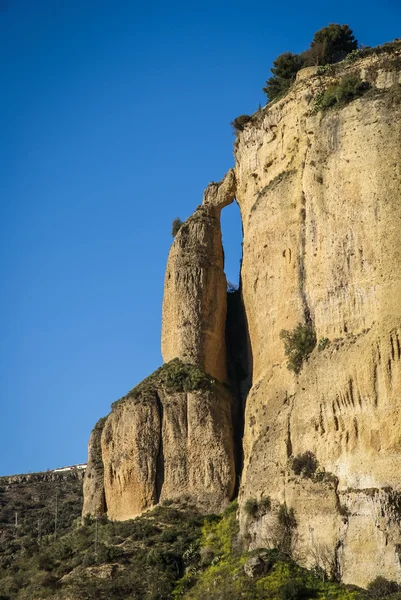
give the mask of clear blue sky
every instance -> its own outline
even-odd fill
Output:
[[[110,404],[160,365],[160,322],[164,271],[171,240],[171,221],[177,216],[185,219],[201,201],[203,188],[212,180],[219,180],[233,164],[231,120],[240,114],[254,112],[264,101],[262,90],[274,57],[287,50],[298,52],[307,48],[314,32],[330,22],[349,23],[359,41],[374,46],[401,35],[401,5],[399,0],[311,2],[220,2],[152,2],[84,0],[0,0],[0,70],[1,80],[0,141],[0,264],[1,274],[0,399],[0,474],[34,471],[85,461],[89,433],[98,418],[108,413]],[[238,280],[241,234],[237,208],[226,208],[223,226],[228,278]]]

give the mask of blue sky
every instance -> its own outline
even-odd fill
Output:
[[[400,36],[401,6],[398,0],[317,2],[255,3],[210,1],[200,3],[119,1],[85,0],[0,0],[0,72],[2,85],[0,120],[0,268],[1,272],[0,349],[0,474],[35,471],[86,461],[88,433],[98,419],[109,411],[109,405],[160,365],[160,322],[164,273],[171,240],[171,221],[177,216],[186,219],[201,201],[203,189],[211,180],[220,180],[233,164],[231,120],[240,114],[254,112],[264,101],[262,89],[273,60],[284,51],[298,52],[307,48],[314,32],[330,22],[349,23],[359,41],[373,46]],[[241,234],[237,207],[229,207],[224,211],[223,228],[228,278],[238,280]]]

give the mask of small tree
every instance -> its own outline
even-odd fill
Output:
[[[390,595],[400,591],[400,586],[396,582],[388,580],[382,576],[378,576],[372,581],[368,584],[367,589],[368,597],[375,599],[384,598]]]
[[[288,358],[287,369],[294,371],[297,375],[300,371],[303,363],[308,357],[313,350],[316,344],[316,336],[313,327],[309,324],[305,324],[299,323],[293,331],[281,330],[280,337],[284,342],[284,347],[285,353]]]
[[[179,230],[183,224],[183,223],[180,218],[179,219],[178,217],[174,219],[172,223],[172,231],[171,233],[173,237],[175,237]]]
[[[331,24],[321,29],[315,33],[309,49],[304,55],[306,63],[312,65],[322,65],[335,63],[342,60],[351,52],[358,49],[358,43],[354,36],[352,31],[348,25]]]
[[[296,74],[304,65],[304,58],[300,55],[294,54],[290,52],[282,53],[273,63],[273,67],[271,69],[273,76],[267,81],[263,91],[267,96],[270,101],[283,94],[287,91],[295,79]]]
[[[245,126],[251,119],[252,118],[248,115],[243,114],[237,117],[231,122],[231,126],[232,126],[235,132],[242,131],[243,131]]]
[[[292,468],[293,472],[297,475],[301,475],[307,478],[312,478],[318,466],[318,462],[316,458],[312,452],[307,451],[303,454],[299,455],[292,460]]]

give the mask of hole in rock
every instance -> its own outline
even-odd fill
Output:
[[[238,204],[235,200],[232,204],[224,208],[221,213],[221,220],[222,238],[224,253],[224,259],[225,261],[224,268],[228,284],[231,284],[238,289],[239,284],[240,270],[242,255],[242,245],[243,237],[241,216]]]

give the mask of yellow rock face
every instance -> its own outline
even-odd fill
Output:
[[[224,269],[224,262],[220,224],[220,209],[233,201],[235,192],[234,172],[230,171],[222,182],[210,184],[205,191],[203,203],[181,227],[176,236],[169,254],[165,279],[162,318],[162,353],[165,363],[177,357],[184,362],[196,365],[222,382],[226,381],[227,374],[226,363],[225,329],[227,305],[226,295],[227,285]]]
[[[104,488],[104,473],[103,462],[101,456],[101,436],[106,419],[103,418],[98,421],[93,430],[90,437],[88,447],[88,459],[87,468],[85,472],[83,493],[84,495],[84,501],[82,515],[84,517],[88,515],[97,516],[103,515],[106,511]]]
[[[108,416],[102,436],[102,458],[104,466],[104,475],[105,495],[109,518],[119,520],[126,520],[134,517],[156,503],[157,499],[156,479],[157,475],[157,464],[160,442],[160,416],[156,399],[143,402],[125,402]]]
[[[169,395],[161,392],[163,411],[163,438],[164,480],[160,500],[179,500],[186,498],[190,500],[206,513],[221,511],[233,496],[235,484],[235,472],[233,434],[231,419],[231,396],[224,387],[219,385],[210,391],[198,391]]]
[[[247,400],[244,441],[244,465],[240,496],[242,507],[246,498],[270,495],[275,503],[293,507],[298,525],[292,542],[294,553],[304,565],[331,566],[344,581],[364,586],[377,575],[401,581],[398,547],[401,538],[394,507],[401,489],[401,200],[401,104],[394,102],[391,93],[369,94],[337,111],[312,113],[316,92],[330,80],[309,74],[300,77],[288,96],[265,111],[239,135],[236,145],[237,200],[240,205],[244,229],[243,292],[253,358],[253,386]],[[291,330],[304,321],[312,322],[318,341],[327,338],[330,343],[322,352],[315,348],[298,377],[287,369],[281,330]],[[346,71],[364,76],[381,89],[401,80],[394,58],[374,58],[347,67]],[[305,480],[290,469],[293,456],[313,451],[322,470],[335,475],[334,482]],[[252,524],[242,511],[242,531],[250,533],[253,546],[265,546],[271,532],[271,514]]]
[[[177,361],[173,361],[148,378],[140,391],[127,396],[117,403],[101,428],[96,428],[91,438],[88,470],[89,476],[85,478],[85,494],[84,515],[99,515],[107,509],[108,518],[119,520],[131,519],[163,500],[190,501],[206,513],[221,511],[232,498],[236,481],[232,421],[232,399],[226,388],[216,382],[202,385],[202,389],[195,389],[191,391],[167,391],[173,377],[177,377]],[[99,504],[102,497],[103,503],[101,509]]]

